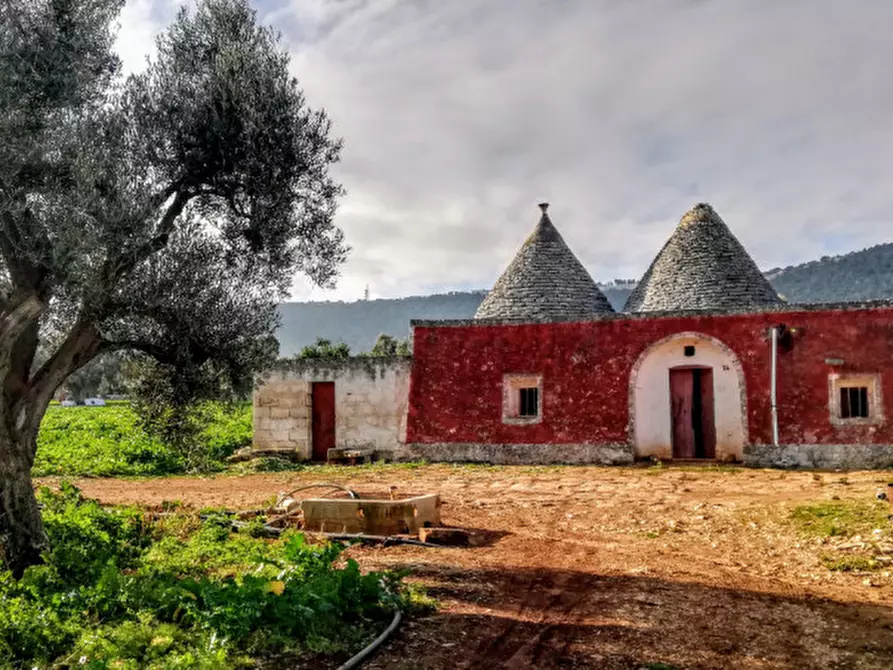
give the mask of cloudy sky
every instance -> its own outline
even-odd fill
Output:
[[[893,39],[893,3],[876,0],[641,0],[253,0],[261,21],[280,30],[311,107],[326,107],[346,145],[337,172],[347,189],[338,220],[354,250],[335,291],[324,291],[297,277],[294,299],[357,300],[368,283],[373,298],[490,287],[537,220],[536,202],[550,201],[553,221],[596,280],[640,276],[687,208],[699,201],[711,202],[764,270],[893,240]],[[120,20],[119,49],[128,70],[139,70],[153,50],[152,39],[185,0],[129,0]]]

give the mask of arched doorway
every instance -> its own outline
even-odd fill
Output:
[[[741,459],[746,438],[746,405],[743,373],[736,355],[719,340],[699,333],[687,332],[670,336],[652,344],[642,353],[633,368],[630,379],[630,436],[637,456],[665,458]]]

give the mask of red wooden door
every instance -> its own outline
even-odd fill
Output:
[[[335,387],[334,382],[313,382],[312,387],[312,459],[326,461],[328,449],[335,447]]]
[[[716,458],[716,440],[714,400],[713,371],[711,367],[694,371],[701,374],[700,386],[701,394],[701,414],[700,419],[704,458],[712,459]]]
[[[670,369],[670,388],[672,427],[672,452],[674,458],[695,458],[695,444],[692,417],[693,377],[692,369]]]

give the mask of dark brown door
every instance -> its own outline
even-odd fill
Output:
[[[701,400],[700,415],[701,434],[700,447],[696,442],[696,457],[711,459],[715,458],[716,439],[714,401],[713,370],[709,368],[695,370],[694,372],[699,374],[700,382],[700,396]]]
[[[693,383],[694,378],[691,369],[670,369],[670,385],[672,428],[672,450],[674,458],[695,458],[694,434],[692,417]]]
[[[314,382],[312,386],[312,459],[326,461],[328,449],[335,447],[335,387],[334,382]]]
[[[701,458],[714,459],[716,442],[713,376],[711,368],[681,368],[670,370],[670,384],[672,427],[672,443],[673,457],[681,459]]]

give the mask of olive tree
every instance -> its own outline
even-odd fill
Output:
[[[244,386],[258,368],[276,357],[276,305],[287,293],[295,272],[304,272],[321,286],[332,285],[348,250],[332,218],[342,189],[329,173],[341,150],[324,111],[310,109],[296,80],[289,74],[289,58],[275,33],[259,25],[246,0],[201,0],[191,11],[184,8],[157,41],[156,54],[143,72],[123,78],[114,52],[114,25],[123,0],[3,0],[0,11],[0,537],[5,562],[15,575],[39,560],[46,541],[30,475],[40,423],[53,393],[66,379],[97,356],[116,351],[138,352],[156,362],[157,369],[192,381],[192,390]]]

